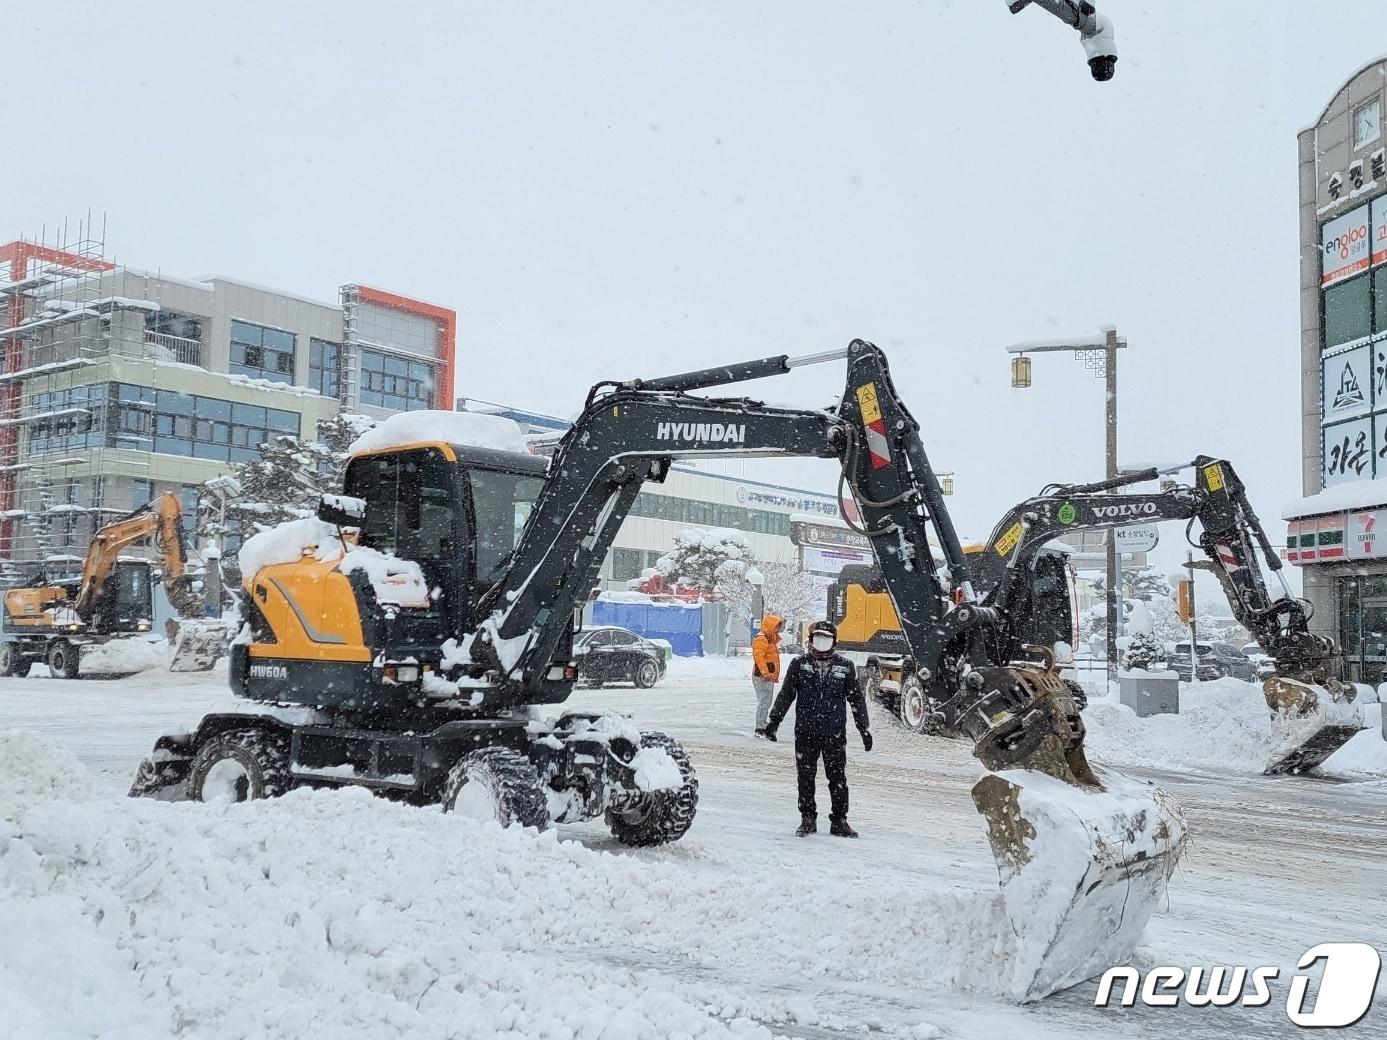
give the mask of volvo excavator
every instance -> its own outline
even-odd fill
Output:
[[[1216,575],[1234,616],[1275,663],[1275,672],[1263,682],[1264,695],[1279,737],[1279,747],[1265,769],[1268,774],[1302,773],[1315,769],[1364,727],[1354,687],[1339,678],[1339,656],[1333,638],[1310,631],[1311,604],[1293,595],[1282,574],[1283,565],[1248,500],[1243,482],[1228,461],[1200,455],[1188,464],[1163,469],[1151,468],[1091,484],[1052,485],[1010,509],[976,553],[970,554],[974,580],[985,602],[1013,621],[1025,643],[1040,646],[1072,641],[1072,597],[1062,553],[1053,549],[1053,538],[1078,530],[1106,530],[1167,520],[1187,520],[1187,538],[1198,520],[1200,531],[1190,542],[1205,556],[1201,568]],[[898,716],[909,726],[924,731],[949,731],[942,714],[901,660],[899,630],[887,592],[870,570],[842,574],[830,592],[831,614],[839,620],[845,648],[867,653],[870,677],[894,685]],[[1159,492],[1123,490],[1164,478],[1192,468],[1194,484],[1166,481]],[[1264,566],[1280,583],[1277,596],[1267,586]]]
[[[343,494],[324,497],[318,517],[278,529],[243,547],[246,625],[231,649],[230,683],[247,710],[206,716],[193,732],[162,736],[136,776],[131,796],[244,800],[277,795],[296,785],[362,786],[407,800],[534,826],[604,817],[617,840],[639,846],[678,840],[694,822],[698,779],[683,747],[665,734],[638,731],[622,718],[569,712],[542,723],[537,708],[565,701],[575,686],[574,619],[642,485],[663,481],[675,459],[737,456],[816,457],[835,461],[871,538],[918,675],[950,726],[968,737],[985,772],[972,791],[999,866],[1016,995],[1040,997],[1126,962],[1186,842],[1180,810],[1159,790],[1087,762],[1078,710],[1065,683],[1042,662],[1030,661],[1001,610],[982,601],[921,441],[919,425],[896,393],[883,352],[858,339],[842,350],[799,358],[776,357],[672,376],[597,384],[551,458],[450,441],[443,412],[433,435],[420,437],[421,412],[392,418],[348,459]],[[847,382],[837,407],[825,410],[773,407],[748,397],[709,397],[692,393],[845,357]],[[397,444],[391,429],[411,432]]]
[[[45,662],[54,678],[77,678],[83,650],[112,640],[150,632],[153,623],[152,574],[149,560],[122,557],[121,553],[137,543],[152,539],[162,563],[162,581],[168,599],[180,618],[172,667],[176,671],[210,670],[227,638],[218,621],[201,620],[202,598],[193,575],[189,572],[178,498],[166,491],[159,498],[99,528],[91,540],[79,571],[65,573],[59,561],[49,561],[23,584],[5,590],[0,618],[0,676],[26,675],[33,663]]]

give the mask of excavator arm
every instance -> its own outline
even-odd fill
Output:
[[[73,606],[78,616],[87,619],[93,614],[121,552],[132,544],[152,536],[162,559],[167,590],[170,600],[181,615],[188,616],[185,609],[191,599],[186,563],[187,557],[181,524],[181,511],[176,494],[166,491],[159,498],[100,528],[93,537],[86,554],[79,588]]]
[[[1353,690],[1334,675],[1338,659],[1334,640],[1310,630],[1307,603],[1292,595],[1282,573],[1284,567],[1246,495],[1245,486],[1229,461],[1200,455],[1185,466],[1139,471],[1094,484],[1054,486],[1012,508],[995,528],[977,563],[980,583],[987,589],[986,602],[1013,618],[1025,609],[1030,568],[1047,542],[1063,533],[1085,529],[1106,529],[1169,520],[1199,521],[1197,545],[1205,557],[1202,567],[1216,575],[1234,617],[1276,663],[1276,673],[1263,684],[1268,704],[1277,715],[1320,720],[1321,726],[1300,725],[1296,746],[1282,750],[1268,768],[1269,772],[1301,771],[1318,765],[1362,728],[1355,709],[1336,706],[1352,704]],[[1121,489],[1188,468],[1194,468],[1194,484],[1168,486],[1157,492],[1121,493]],[[1280,595],[1273,595],[1265,580],[1264,567],[1280,581]]]

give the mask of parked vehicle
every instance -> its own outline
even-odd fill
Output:
[[[1222,643],[1202,644],[1198,645],[1198,681],[1208,681],[1225,677],[1232,677],[1248,681],[1257,681],[1258,669],[1248,656],[1229,644]],[[1191,666],[1189,640],[1175,643],[1168,661],[1169,668],[1177,673],[1181,680],[1190,681]]]
[[[1245,645],[1241,648],[1241,652],[1248,657],[1254,666],[1259,680],[1275,674],[1276,670],[1275,660],[1263,650],[1259,644],[1254,642]]]
[[[579,681],[595,685],[629,681],[642,688],[651,688],[664,677],[666,669],[665,653],[659,645],[623,628],[612,626],[603,626],[584,631],[575,641],[574,648]]]

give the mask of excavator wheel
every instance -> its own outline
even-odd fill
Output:
[[[65,640],[60,639],[54,641],[48,650],[47,663],[53,678],[74,679],[78,677],[79,671],[80,651],[77,646]]]
[[[910,674],[900,682],[900,708],[895,712],[906,729],[912,729],[920,735],[931,731],[932,712],[929,708],[929,697],[925,695],[925,687],[916,675]]]
[[[190,800],[204,802],[242,802],[279,796],[293,785],[289,769],[290,742],[287,735],[261,727],[248,727],[224,732],[206,741],[196,752],[188,768],[188,793]]]
[[[522,753],[505,746],[491,746],[468,752],[453,765],[444,784],[442,802],[443,811],[478,820],[492,820],[504,827],[517,824],[523,827],[546,828],[549,822],[547,799],[534,764]]]
[[[698,798],[698,782],[693,766],[679,742],[661,732],[642,732],[641,748],[658,748],[667,752],[678,767],[682,783],[677,790],[656,791],[641,799],[635,807],[625,810],[607,809],[606,821],[614,837],[623,844],[635,847],[651,847],[671,843],[682,838],[692,825],[696,813]]]
[[[22,670],[27,671],[23,665],[24,659],[18,652],[16,644],[12,642],[0,643],[0,677],[12,677]]]

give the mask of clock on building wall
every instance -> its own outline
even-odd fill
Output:
[[[1354,149],[1360,148],[1373,141],[1377,140],[1381,134],[1381,99],[1375,99],[1359,108],[1354,112],[1353,128]]]

